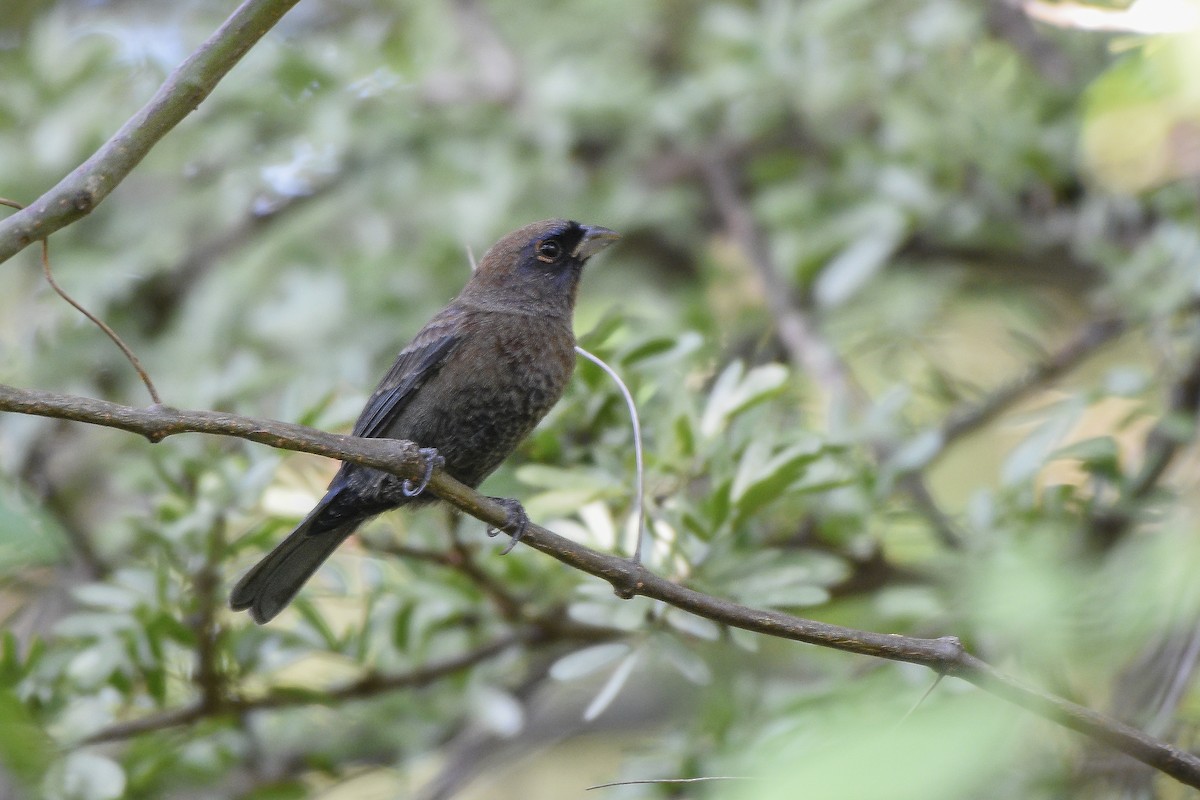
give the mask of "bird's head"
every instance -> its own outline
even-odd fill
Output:
[[[503,237],[485,253],[470,281],[459,296],[461,301],[491,310],[548,315],[571,315],[582,269],[588,259],[620,238],[619,234],[603,227],[586,225],[573,221],[556,219],[533,223]]]

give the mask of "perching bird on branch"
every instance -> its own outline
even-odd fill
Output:
[[[369,400],[354,427],[353,435],[411,440],[421,445],[426,464],[425,479],[417,484],[377,470],[344,462],[324,497],[292,533],[238,582],[231,594],[231,608],[248,612],[260,625],[278,614],[337,546],[367,519],[395,507],[421,505],[435,500],[422,490],[437,465],[468,486],[475,487],[497,468],[561,397],[575,366],[573,311],[582,269],[587,260],[620,237],[613,230],[561,220],[536,222],[505,236],[488,251],[458,297],[432,319],[402,352]],[[528,521],[518,502],[503,501],[508,507],[514,544]]]

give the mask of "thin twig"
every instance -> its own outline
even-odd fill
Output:
[[[161,404],[161,398],[152,380],[138,358],[115,331],[102,320],[88,310],[78,302],[59,285],[53,276],[48,256],[48,240],[42,239],[42,264],[44,276],[49,284],[58,295],[103,331],[108,337],[121,351],[133,367],[146,387],[153,404]]]
[[[704,776],[706,777],[686,778],[646,779],[613,782],[590,786],[584,790],[588,791],[623,786],[635,785],[680,784],[720,781],[743,781],[756,780],[756,778],[744,776]]]
[[[186,707],[112,725],[90,735],[78,744],[82,745],[118,740],[189,724],[201,719],[222,715],[239,715],[262,710],[268,710],[313,704],[334,704],[407,688],[422,687],[496,657],[516,644],[536,638],[538,632],[531,630],[510,634],[461,655],[435,662],[408,672],[393,674],[370,673],[350,683],[327,691],[303,692],[286,689],[275,689],[257,698],[218,698],[217,702],[210,704],[201,701]]]
[[[764,300],[776,326],[778,336],[794,364],[802,369],[830,394],[830,407],[860,410],[868,404],[861,387],[857,384],[844,361],[821,335],[815,322],[796,299],[794,290],[783,278],[774,263],[767,240],[757,226],[737,187],[729,166],[720,157],[705,161],[704,177],[711,197],[725,227],[749,260],[763,286]]]
[[[492,576],[477,563],[469,546],[455,539],[453,549],[449,552],[433,550],[394,543],[367,543],[366,548],[372,552],[394,555],[402,559],[426,562],[461,574],[477,586],[496,607],[502,618],[511,623],[529,625],[543,632],[547,638],[568,639],[589,642],[604,642],[627,635],[627,631],[572,620],[560,607],[534,612],[526,600],[510,592],[503,582]]]
[[[221,634],[217,619],[217,610],[222,604],[217,594],[221,583],[220,566],[225,553],[225,516],[221,514],[215,519],[209,532],[204,559],[193,580],[196,608],[193,628],[197,638],[194,681],[200,692],[200,706],[207,709],[219,706],[223,691],[224,677],[219,667],[218,656]]]
[[[793,616],[775,610],[751,608],[680,585],[629,560],[589,549],[531,522],[520,542],[569,566],[608,581],[620,597],[645,596],[722,624],[774,637],[808,643],[846,652],[921,665],[948,676],[960,678],[1045,718],[1101,741],[1188,785],[1200,789],[1200,757],[1111,718],[1028,685],[969,654],[955,636],[930,639],[860,630]],[[417,478],[423,463],[416,444],[396,440],[362,439],[325,433],[302,426],[203,411],[186,412],[159,407],[140,409],[99,400],[0,386],[0,410],[88,422],[142,434],[154,442],[175,433],[196,432],[233,436],[286,449],[320,454],[379,469],[401,477]],[[498,528],[508,520],[508,508],[451,478],[443,471],[436,471],[428,489],[463,512]],[[335,696],[370,694],[382,680],[377,678],[343,689]],[[272,707],[259,701],[253,707]],[[276,703],[290,702],[277,696]]]
[[[914,704],[896,723],[895,728],[901,727],[917,710],[931,695],[936,688],[941,684],[945,676],[942,674],[938,674],[930,685],[918,700]]]
[[[48,252],[49,245],[48,239],[42,238],[41,260],[44,277],[53,290],[66,302],[78,311],[104,332],[108,337],[121,351],[133,367],[145,385],[154,404],[160,404],[161,400],[155,386],[138,358],[113,329],[83,306],[64,290],[57,282],[52,273]],[[20,204],[8,199],[0,198],[0,204],[18,209],[24,208]]]
[[[989,393],[981,401],[965,405],[950,412],[938,430],[938,449],[925,463],[925,467],[938,458],[951,443],[985,426],[1035,390],[1059,378],[1126,332],[1130,326],[1126,319],[1115,317],[1108,317],[1088,323],[1079,333],[1060,348],[1026,369],[1023,374]]]
[[[406,560],[424,561],[459,573],[472,582],[493,604],[502,618],[512,623],[522,618],[523,601],[509,592],[505,585],[491,576],[475,562],[468,548],[455,539],[454,549],[449,552],[419,548],[390,542],[379,543],[371,542],[366,545],[370,551],[397,556]]]

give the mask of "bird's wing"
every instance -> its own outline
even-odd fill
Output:
[[[378,437],[385,434],[389,426],[403,410],[415,394],[441,367],[449,358],[461,340],[458,323],[460,312],[452,306],[444,310],[426,325],[400,354],[367,403],[353,430],[353,435],[365,437]]]

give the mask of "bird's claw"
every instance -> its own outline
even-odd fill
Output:
[[[421,481],[415,484],[411,479],[404,479],[401,489],[405,497],[415,497],[421,494],[427,487],[435,470],[445,465],[445,460],[435,448],[420,448],[418,453],[424,460],[424,471]]]
[[[522,505],[519,501],[509,498],[492,497],[490,499],[504,507],[507,513],[507,519],[502,528],[491,527],[487,528],[487,535],[492,538],[502,532],[509,532],[512,538],[510,542],[499,555],[506,555],[515,547],[525,533],[530,523],[529,518]]]

